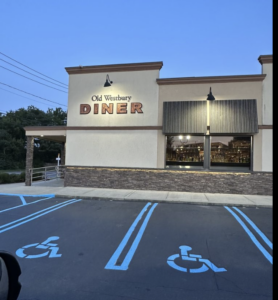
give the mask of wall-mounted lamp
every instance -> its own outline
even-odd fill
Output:
[[[206,135],[209,135],[210,133],[210,116],[209,105],[209,101],[211,101],[215,100],[215,98],[212,93],[211,88],[210,86],[210,91],[207,98],[208,102],[207,100],[207,128]]]
[[[210,91],[208,95],[206,96],[208,96],[207,99],[207,100],[211,101],[215,100],[215,98],[212,93],[211,91],[211,87],[210,86]]]
[[[114,82],[112,80],[111,82],[109,76],[107,73],[106,79],[106,83],[105,81],[104,87],[105,87],[112,86],[110,85]]]

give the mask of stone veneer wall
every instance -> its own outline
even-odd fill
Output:
[[[156,169],[132,169],[110,168],[88,167],[75,167],[66,166],[64,186],[83,187],[120,189],[143,190],[170,191],[178,191],[198,193],[212,193],[235,194],[258,195],[273,195],[273,174],[261,172],[255,173],[216,172],[196,171],[180,171]]]

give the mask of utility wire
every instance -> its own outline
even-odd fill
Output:
[[[25,67],[35,72],[48,78],[52,80],[62,84],[66,86],[67,86],[67,85],[54,79],[43,74],[23,64],[15,60],[1,52],[0,53],[1,54],[6,57],[7,57],[12,60]]]
[[[46,105],[54,107],[57,107],[55,105],[44,103],[40,101],[25,97],[16,93],[14,93],[5,89],[0,88],[0,89],[10,93],[26,99],[40,103]]]
[[[62,92],[64,93],[68,93],[64,91],[50,86],[39,82],[30,78],[20,74],[11,70],[0,65],[0,67],[11,72],[23,77],[35,82],[48,87]]]
[[[62,86],[58,84],[52,82],[48,80],[34,74],[32,74],[32,73],[25,70],[16,66],[15,65],[8,62],[0,58],[1,61],[3,61],[8,64],[25,72],[32,75],[33,76],[34,76],[50,83],[58,86],[62,88],[68,89],[67,88],[67,87]]]
[[[4,83],[0,82],[0,84],[7,86],[14,89],[22,92],[33,96],[44,100],[47,101],[57,104],[67,107],[66,105],[61,104],[57,102],[52,101],[45,98],[43,98],[39,96],[37,96],[28,92],[26,92],[17,88],[11,86]]]

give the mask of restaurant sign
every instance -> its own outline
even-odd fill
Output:
[[[95,103],[91,106],[92,105],[86,104],[80,104],[80,114],[88,114],[92,111],[92,107],[93,107],[93,114],[100,114],[98,113],[104,114],[109,113],[107,114],[112,114],[115,112],[118,114],[127,114],[129,111],[131,114],[138,113],[140,114],[143,113],[142,108],[142,103],[138,102],[131,102],[131,100],[132,96],[123,96],[119,95],[115,96],[109,95],[92,95],[91,100]],[[113,102],[117,102],[119,101],[123,101],[125,102],[114,103]],[[105,103],[106,102],[112,102],[112,103]],[[102,102],[102,103],[98,103],[98,102]]]

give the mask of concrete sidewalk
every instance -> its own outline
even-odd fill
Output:
[[[121,200],[132,201],[150,201],[176,203],[183,203],[205,205],[228,205],[255,207],[273,207],[273,196],[253,195],[223,194],[178,192],[168,191],[157,191],[135,190],[107,189],[75,187],[63,187],[63,179],[56,179],[45,182],[36,182],[31,186],[27,186],[23,183],[5,184],[0,184],[0,194],[37,195],[53,194],[57,197],[70,198],[95,199]]]

